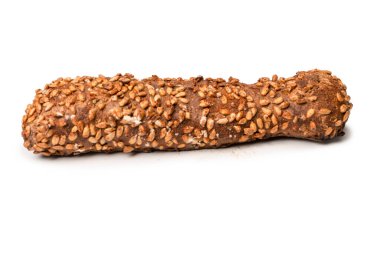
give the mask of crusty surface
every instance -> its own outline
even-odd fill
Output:
[[[254,84],[244,84],[234,77],[228,80],[197,77],[188,79],[176,78],[160,78],[156,76],[140,80],[135,79],[132,74],[118,75],[111,78],[102,76],[94,77],[60,78],[45,86],[43,90],[39,89],[32,104],[28,105],[22,121],[22,135],[24,139],[24,146],[31,151],[47,156],[57,156],[74,155],[90,152],[100,152],[170,150],[189,150],[205,148],[214,148],[280,136],[308,139],[321,141],[333,138],[342,134],[352,106],[344,84],[328,71],[312,70],[298,73],[292,78],[279,78],[275,75],[271,78],[261,78]]]

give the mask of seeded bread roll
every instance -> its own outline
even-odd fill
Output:
[[[305,72],[299,72],[292,78],[278,78],[276,74],[271,78],[260,78],[256,84],[247,85],[232,77],[227,81],[221,78],[216,79],[197,77],[188,79],[176,78],[160,78],[156,76],[137,81],[131,74],[117,75],[111,78],[102,76],[94,77],[60,78],[45,86],[43,90],[37,90],[33,104],[28,105],[22,123],[24,146],[31,151],[47,156],[64,156],[92,152],[99,152],[171,150],[189,150],[205,148],[215,148],[274,137],[283,136],[321,141],[343,135],[343,128],[349,116],[352,105],[344,84],[328,71],[313,70]]]

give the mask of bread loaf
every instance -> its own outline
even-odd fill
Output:
[[[292,78],[279,78],[275,75],[271,78],[261,78],[254,84],[244,84],[232,77],[227,81],[221,78],[217,79],[198,77],[188,79],[176,78],[160,78],[156,76],[140,80],[135,79],[132,74],[118,75],[111,78],[102,76],[94,77],[60,78],[45,86],[43,90],[37,90],[33,103],[27,106],[22,122],[22,135],[24,139],[24,146],[31,151],[47,156],[61,156],[74,155],[91,152],[99,152],[171,150],[189,150],[205,148],[215,148],[281,136],[323,141],[342,135],[345,124],[349,117],[352,106],[344,84],[328,71],[312,70],[298,73]]]

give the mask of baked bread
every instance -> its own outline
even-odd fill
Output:
[[[188,79],[176,78],[160,78],[155,76],[137,81],[132,74],[118,75],[111,78],[102,76],[94,77],[60,78],[45,86],[43,90],[37,90],[33,104],[27,106],[22,122],[22,135],[24,139],[24,146],[31,151],[47,156],[61,156],[74,155],[91,152],[99,152],[171,150],[189,150],[205,148],[215,148],[281,136],[323,141],[343,135],[343,129],[349,117],[352,106],[344,84],[329,71],[313,70],[298,73],[292,78],[278,78],[276,74],[271,78],[261,78],[254,84],[244,84],[232,77],[227,81],[221,78],[213,79],[199,76]]]

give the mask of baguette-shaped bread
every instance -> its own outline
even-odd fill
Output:
[[[283,136],[321,141],[330,139],[343,134],[343,129],[348,118],[352,107],[345,85],[328,71],[313,70],[298,73],[292,78],[279,78],[275,75],[271,78],[260,78],[256,84],[244,84],[232,77],[227,81],[221,78],[216,79],[197,77],[188,79],[176,78],[160,78],[156,76],[137,81],[131,74],[117,75],[111,78],[102,76],[94,77],[60,78],[45,86],[43,90],[37,90],[33,104],[27,106],[26,113],[22,121],[22,135],[24,139],[24,146],[31,151],[47,156],[58,156],[75,155],[90,152],[100,152],[170,150],[189,150],[205,148],[215,148],[275,137]]]

